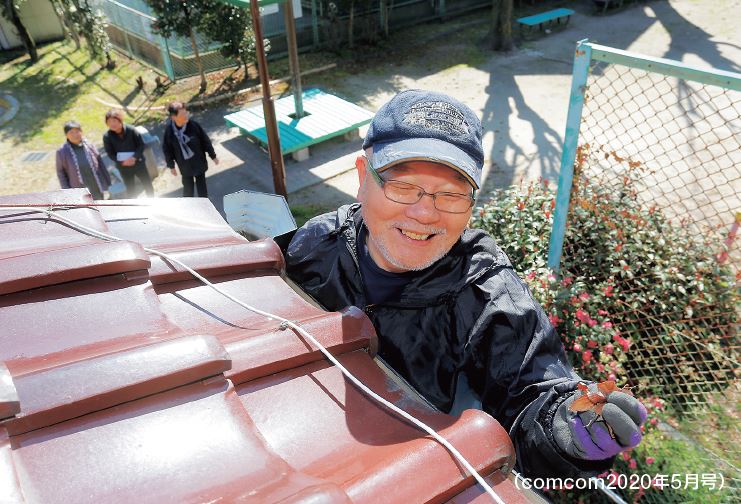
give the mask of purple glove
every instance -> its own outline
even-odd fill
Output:
[[[576,413],[569,410],[570,405],[582,394],[580,392],[573,395],[558,407],[552,425],[554,441],[562,451],[574,458],[589,460],[602,460],[610,458],[627,449],[638,445],[642,437],[640,427],[646,420],[647,412],[644,406],[634,397],[623,392],[615,391],[608,395],[600,416],[592,411]],[[598,393],[595,383],[589,386],[589,393]],[[607,427],[608,423],[614,434],[614,439]]]

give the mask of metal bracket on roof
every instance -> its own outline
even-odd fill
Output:
[[[293,230],[297,227],[287,202],[283,196],[246,190],[242,190],[224,196],[223,201],[227,222],[235,231],[247,234],[252,239],[271,238]]]
[[[8,369],[4,362],[0,362],[0,419],[10,418],[20,413],[20,402],[15,385]]]

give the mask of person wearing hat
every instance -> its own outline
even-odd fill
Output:
[[[111,178],[96,148],[84,138],[80,123],[73,120],[64,123],[64,131],[67,141],[56,151],[56,172],[62,189],[86,187],[90,192],[94,200],[102,200],[111,183]]]
[[[581,393],[576,386],[582,381],[569,365],[559,338],[545,314],[494,239],[482,231],[467,228],[480,184],[484,159],[480,121],[470,109],[456,99],[437,92],[414,90],[400,92],[380,109],[372,121],[356,164],[360,185],[357,203],[311,219],[302,228],[275,238],[285,254],[287,275],[327,309],[335,311],[352,305],[363,308],[375,327],[379,342],[378,355],[438,410],[454,415],[471,406],[486,411],[508,429],[517,453],[517,467],[525,476],[580,477],[599,474],[610,467],[616,454],[639,444],[646,411],[639,401],[624,392],[611,392],[599,418],[592,412],[573,413],[570,406]]]

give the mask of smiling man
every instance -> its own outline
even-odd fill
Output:
[[[296,232],[277,238],[285,252],[288,276],[328,309],[337,310],[352,305],[365,309],[379,336],[379,356],[436,408],[455,415],[468,406],[484,409],[508,429],[516,449],[519,469],[527,476],[588,476],[609,469],[616,454],[639,443],[646,410],[635,398],[622,392],[611,392],[599,418],[592,412],[572,413],[569,407],[581,393],[576,389],[580,380],[568,364],[560,340],[543,312],[494,240],[481,231],[467,228],[480,180],[484,160],[480,121],[468,107],[445,94],[416,90],[401,92],[381,108],[371,123],[356,165],[360,183],[358,203],[312,219]]]

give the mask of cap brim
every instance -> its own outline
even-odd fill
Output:
[[[481,172],[472,158],[462,150],[455,146],[442,140],[430,138],[412,138],[391,142],[380,142],[373,145],[372,163],[375,170],[381,172],[403,162],[412,161],[430,161],[448,166],[463,175],[475,189],[479,189]]]

